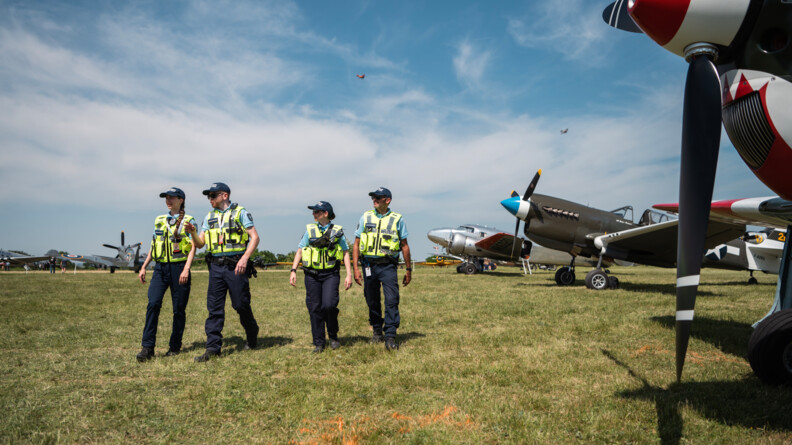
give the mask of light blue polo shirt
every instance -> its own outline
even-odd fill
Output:
[[[298,246],[298,250],[308,246],[309,242],[309,235],[307,230],[303,236]],[[344,235],[337,241],[343,251],[348,251],[349,247]],[[317,223],[322,234],[328,228],[330,224],[324,226]]]

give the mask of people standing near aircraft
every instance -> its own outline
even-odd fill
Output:
[[[195,225],[195,219],[184,212],[185,194],[181,189],[173,187],[159,195],[164,200],[169,213],[158,216],[155,220],[151,246],[139,272],[139,279],[142,285],[146,280],[146,270],[151,261],[156,261],[148,290],[148,302],[142,339],[142,350],[135,356],[139,362],[144,362],[154,357],[158,320],[165,292],[170,287],[173,309],[173,320],[172,331],[166,356],[178,355],[181,350],[183,334],[186,322],[186,307],[188,303],[191,286],[190,269],[197,249],[186,229],[187,225]]]
[[[352,271],[349,255],[349,247],[345,238],[342,226],[331,223],[335,216],[331,204],[325,201],[320,201],[316,204],[308,207],[313,213],[314,223],[307,225],[306,230],[298,246],[290,273],[289,284],[296,287],[297,275],[297,267],[302,259],[304,274],[304,282],[306,290],[306,304],[309,314],[314,347],[313,353],[321,353],[326,347],[325,326],[329,339],[329,347],[334,350],[341,346],[338,340],[338,313],[340,273],[340,265],[343,260],[346,272],[344,286],[347,291],[352,285]]]
[[[50,274],[55,274],[55,272],[56,260],[54,256],[51,256],[48,261]]]
[[[66,273],[67,261],[62,259],[60,263],[61,271],[62,273]]]
[[[257,337],[259,329],[251,308],[251,295],[249,285],[249,276],[255,272],[250,257],[259,244],[259,237],[253,223],[253,216],[243,207],[230,201],[230,189],[225,183],[215,182],[210,188],[203,191],[213,208],[204,219],[200,235],[196,235],[196,228],[188,226],[188,231],[192,234],[198,248],[207,246],[206,262],[209,267],[209,284],[207,294],[207,303],[208,317],[205,324],[207,339],[206,350],[203,354],[195,358],[195,362],[205,362],[221,354],[222,340],[222,331],[224,323],[226,294],[230,295],[232,306],[239,315],[241,324],[246,334],[245,349],[254,349],[257,345]]]
[[[405,273],[402,285],[407,286],[411,280],[411,264],[410,251],[407,241],[408,233],[402,215],[392,212],[389,207],[392,200],[392,193],[386,188],[380,187],[369,194],[372,200],[374,209],[365,212],[360,219],[355,235],[352,260],[355,280],[359,285],[363,284],[365,297],[369,310],[369,322],[372,327],[373,333],[370,342],[375,343],[384,341],[386,350],[395,350],[399,347],[395,340],[397,329],[400,325],[399,304],[399,291],[397,271],[399,252],[403,255],[405,263]],[[385,317],[383,320],[380,296],[380,284],[384,293]],[[364,271],[362,275],[358,262],[359,258]]]

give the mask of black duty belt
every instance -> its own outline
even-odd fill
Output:
[[[236,265],[241,257],[241,255],[232,255],[228,256],[213,256],[207,260],[213,264],[222,266],[223,265]]]
[[[398,262],[399,261],[394,258],[390,257],[366,257],[362,260],[370,264],[397,264]]]

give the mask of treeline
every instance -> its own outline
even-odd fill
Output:
[[[265,263],[286,262],[292,262],[296,254],[296,251],[294,251],[284,254],[279,253],[277,254],[267,250],[256,250],[252,256],[250,260],[255,260],[260,258],[260,261]],[[196,257],[200,258],[204,258],[206,254],[206,251],[202,251],[198,253],[197,252]]]

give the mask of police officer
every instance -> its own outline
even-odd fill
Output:
[[[164,198],[169,213],[158,216],[155,220],[154,232],[150,248],[139,272],[140,283],[145,283],[146,269],[152,260],[156,262],[148,291],[148,302],[142,339],[142,350],[135,356],[139,362],[144,362],[154,357],[158,320],[165,291],[170,288],[173,310],[173,323],[167,356],[172,356],[180,353],[186,318],[185,310],[188,302],[191,284],[190,270],[196,249],[185,229],[186,224],[195,224],[194,218],[184,213],[185,194],[181,189],[173,187],[158,196]]]
[[[232,306],[239,315],[241,324],[246,334],[245,350],[256,348],[259,328],[251,309],[251,295],[249,285],[249,274],[254,271],[252,264],[248,264],[251,255],[256,249],[259,243],[259,237],[253,223],[253,216],[243,207],[230,201],[230,189],[225,183],[215,182],[210,188],[203,191],[213,208],[204,219],[200,235],[194,236],[196,248],[207,247],[207,263],[209,267],[209,282],[207,294],[208,317],[205,324],[207,339],[206,350],[203,354],[195,358],[195,362],[205,362],[221,354],[222,338],[222,331],[224,323],[226,294],[230,295]],[[188,227],[188,231],[195,233],[195,227]]]
[[[402,285],[407,286],[411,280],[411,266],[410,251],[407,241],[408,233],[401,214],[394,213],[389,208],[392,198],[391,192],[387,188],[381,187],[368,194],[372,199],[374,209],[365,212],[360,219],[355,235],[352,263],[354,268],[355,282],[364,286],[364,294],[369,310],[369,322],[373,329],[372,343],[384,341],[386,350],[399,349],[395,339],[400,322],[399,309],[399,292],[397,272],[399,253],[403,255],[406,267]],[[384,293],[385,315],[383,320],[380,296],[380,284]],[[358,262],[359,258],[363,271],[362,275]]]
[[[340,273],[340,264],[343,260],[346,272],[345,291],[352,286],[352,272],[349,256],[349,248],[345,238],[342,226],[330,223],[335,217],[331,204],[325,201],[320,201],[315,205],[307,207],[312,211],[315,222],[306,226],[306,231],[298,245],[291,271],[289,281],[292,286],[296,285],[296,273],[298,265],[302,259],[306,292],[306,304],[309,314],[314,347],[313,353],[321,353],[326,346],[325,331],[326,326],[331,348],[334,350],[341,346],[338,340],[338,313]]]

